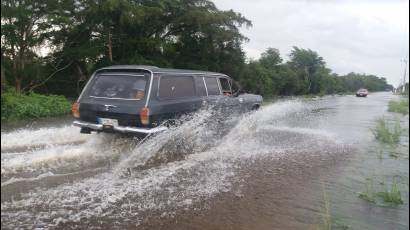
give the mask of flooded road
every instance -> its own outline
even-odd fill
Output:
[[[67,118],[50,122],[43,122],[20,129],[16,127],[2,127],[1,140],[1,207],[2,229],[68,229],[289,229],[322,229],[323,217],[330,213],[334,229],[408,229],[409,224],[408,159],[408,133],[402,139],[398,151],[402,153],[399,158],[392,159],[385,155],[383,162],[377,152],[384,151],[375,141],[371,130],[379,117],[398,120],[408,129],[408,117],[387,113],[387,102],[397,97],[388,93],[375,93],[366,98],[357,98],[353,96],[338,96],[310,99],[289,99],[264,106],[259,111],[241,116],[233,116],[220,122],[214,122],[214,114],[209,111],[200,111],[181,125],[144,141],[105,134],[80,135],[78,128],[70,126]],[[357,195],[366,188],[366,181],[373,180],[377,183],[388,183],[393,176],[398,182],[404,201],[403,205],[392,207],[371,204],[362,200]]]

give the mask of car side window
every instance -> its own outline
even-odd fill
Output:
[[[231,86],[228,79],[226,78],[219,78],[220,85],[221,85],[222,92],[225,96],[226,95],[230,96],[232,93]]]
[[[159,98],[164,99],[169,99],[180,98],[196,96],[194,80],[192,76],[162,76],[160,79],[159,86],[159,90],[158,94]]]
[[[221,94],[217,80],[215,77],[205,77],[206,86],[208,91],[208,95],[219,95]]]
[[[195,77],[195,81],[197,96],[207,96],[207,90],[206,92],[205,82],[202,76],[198,77]]]

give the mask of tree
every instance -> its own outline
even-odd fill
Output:
[[[49,62],[59,66],[72,62],[74,63],[66,70],[56,75],[55,81],[70,78],[77,76],[77,89],[82,85],[93,70],[100,67],[115,64],[145,64],[166,67],[197,69],[223,72],[235,78],[238,77],[244,65],[244,53],[241,47],[242,43],[248,39],[239,32],[239,26],[251,26],[251,22],[239,14],[232,11],[220,11],[211,1],[195,0],[173,1],[168,0],[150,1],[122,0],[97,1],[86,0],[79,2],[80,6],[68,8],[72,16],[56,23],[60,29],[51,36],[52,45],[56,48],[49,58]]]
[[[350,92],[354,92],[361,88],[365,88],[369,90],[370,91],[377,91],[392,90],[393,87],[387,83],[386,78],[380,78],[374,75],[360,74],[352,72],[344,76],[341,76],[341,80],[344,88],[345,90]]]
[[[43,43],[47,36],[47,32],[52,29],[50,24],[48,22],[48,17],[53,9],[51,10],[47,0],[5,0],[1,2],[1,24],[2,30],[1,41],[2,57],[7,56],[12,62],[12,74],[14,78],[16,92],[20,94],[22,86],[22,80],[24,79],[26,66],[31,63],[36,59],[35,48],[39,48]]]
[[[318,53],[309,49],[302,49],[297,47],[293,47],[293,49],[290,54],[290,60],[289,64],[295,69],[296,69],[300,76],[304,78],[307,83],[307,92],[315,94],[319,92],[318,81],[319,76],[319,72],[325,68],[325,63],[322,57],[319,56]]]
[[[272,48],[268,48],[265,52],[261,54],[261,58],[259,60],[260,64],[266,68],[271,68],[271,69],[278,65],[282,63],[282,58],[280,57],[280,53],[278,49]]]

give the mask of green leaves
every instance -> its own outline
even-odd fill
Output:
[[[24,119],[28,119],[44,117],[57,115],[68,114],[71,106],[69,101],[68,101],[62,96],[56,96],[52,95],[48,96],[31,93],[30,95],[17,95],[12,92],[8,92],[1,95],[1,121],[10,121]]]
[[[341,76],[342,82],[347,90],[351,92],[354,92],[361,88],[365,88],[369,90],[370,91],[377,91],[392,90],[392,86],[388,84],[385,78],[380,78],[374,75],[360,74],[354,73],[350,73],[344,76]]]
[[[259,93],[266,97],[273,97],[277,95],[300,95],[304,94],[321,95],[349,92],[353,92],[362,87],[369,89],[371,91],[380,91],[392,88],[387,83],[385,78],[380,78],[373,75],[358,74],[352,73],[345,76],[339,76],[331,71],[331,69],[327,68],[324,60],[316,51],[294,47],[289,55],[290,59],[287,63],[283,63],[279,51],[273,48],[268,48],[257,61],[252,61],[245,66],[240,76],[240,81],[247,91]]]

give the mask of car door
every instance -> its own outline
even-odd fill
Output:
[[[223,105],[222,100],[223,98],[222,93],[220,89],[218,79],[214,76],[204,76],[203,79],[206,88],[207,96],[203,104],[207,106],[215,107],[213,108],[215,109],[219,109],[224,106]]]
[[[226,111],[232,113],[237,113],[241,111],[241,107],[244,102],[243,98],[239,97],[236,97],[233,95],[231,83],[231,79],[230,79],[226,77],[218,77],[218,82],[222,96],[221,102],[226,106]]]
[[[196,90],[194,77],[189,75],[183,75],[174,74],[170,75],[166,75],[160,76],[158,84],[157,100],[157,104],[156,106],[161,108],[157,115],[161,117],[162,120],[171,119],[176,119],[185,114],[191,113],[195,111],[200,107],[202,102],[201,98],[197,95]]]
[[[200,107],[198,109],[202,107],[207,105],[208,103],[208,99],[207,101],[208,95],[207,89],[205,83],[205,79],[204,75],[198,75],[194,77],[195,81],[196,93],[199,98],[200,96],[201,103]]]

